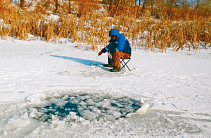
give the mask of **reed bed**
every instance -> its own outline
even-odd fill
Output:
[[[172,48],[176,51],[185,47],[189,47],[189,50],[194,49],[198,49],[202,44],[205,48],[211,45],[211,16],[190,16],[188,14],[179,20],[173,19],[164,12],[159,12],[160,19],[152,18],[151,14],[147,11],[137,18],[138,14],[134,14],[133,12],[138,13],[138,8],[132,12],[127,12],[129,11],[128,7],[125,8],[124,14],[119,14],[116,12],[112,18],[106,8],[103,10],[92,10],[88,8],[80,3],[72,3],[72,5],[64,1],[59,2],[60,7],[55,15],[53,11],[54,7],[50,4],[50,0],[45,2],[45,4],[41,3],[37,3],[33,8],[28,7],[23,9],[12,4],[7,0],[5,0],[3,12],[1,12],[0,19],[0,33],[1,39],[8,39],[8,37],[14,37],[15,39],[26,40],[30,40],[28,35],[33,35],[35,40],[40,39],[50,42],[56,42],[63,43],[60,38],[66,38],[66,40],[79,43],[85,43],[85,49],[97,51],[107,45],[109,39],[108,36],[108,31],[113,28],[118,29],[121,33],[125,35],[132,45],[133,49],[141,49],[160,50],[161,52],[165,52],[167,48]],[[90,7],[94,5],[86,5]],[[54,18],[50,18],[51,14]],[[101,6],[97,4],[98,8]]]

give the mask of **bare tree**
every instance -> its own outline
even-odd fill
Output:
[[[69,0],[69,12],[68,12],[70,15],[71,7],[71,2],[70,1],[72,0]]]
[[[3,11],[3,0],[0,0],[0,13],[4,12]]]
[[[58,0],[56,0],[55,3],[55,12],[58,12]]]
[[[20,7],[23,8],[24,6],[24,0],[20,0]]]
[[[197,0],[196,7],[197,10],[199,7],[200,0]]]

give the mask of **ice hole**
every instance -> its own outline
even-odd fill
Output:
[[[33,107],[36,111],[37,112],[30,113],[32,118],[45,122],[51,122],[56,119],[59,120],[63,120],[69,122],[75,122],[83,120],[95,121],[104,120],[113,120],[126,117],[127,114],[136,112],[141,106],[141,105],[140,101],[133,99],[129,97],[115,97],[110,95],[90,94],[71,94],[67,95],[64,95],[56,97],[49,97],[43,100],[42,105],[37,107]]]

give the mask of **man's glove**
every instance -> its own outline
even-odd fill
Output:
[[[101,50],[98,54],[99,57],[103,52]]]
[[[107,51],[106,47],[105,49],[104,47],[101,51],[104,53],[108,52]]]

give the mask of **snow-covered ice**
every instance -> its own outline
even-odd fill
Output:
[[[15,138],[22,137],[92,137],[186,137],[211,137],[211,50],[210,48],[190,51],[186,50],[175,52],[167,48],[167,53],[154,52],[146,50],[132,50],[132,60],[128,64],[132,71],[125,69],[118,73],[109,72],[109,69],[101,66],[107,62],[107,55],[104,54],[96,59],[98,53],[91,51],[86,51],[75,48],[76,44],[68,42],[65,44],[48,43],[43,41],[26,41],[12,40],[0,40],[0,128],[0,137],[4,138],[11,137]]]

